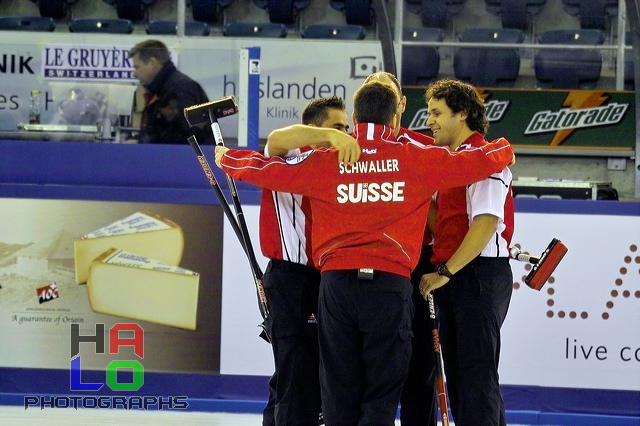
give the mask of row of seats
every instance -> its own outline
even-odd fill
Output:
[[[148,9],[157,0],[103,0],[103,2],[115,7],[118,18],[133,20],[141,20],[146,18]],[[62,19],[67,18],[70,14],[71,6],[79,0],[31,0],[37,4],[40,16],[49,18]],[[190,0],[194,2],[199,0]]]
[[[525,30],[531,26],[532,17],[542,12],[547,0],[484,0],[486,11],[501,18],[502,27]],[[564,11],[570,15],[578,17],[581,29],[606,29],[608,21],[618,15],[618,0],[562,0]],[[465,0],[405,0],[405,6],[408,11],[420,15],[423,27],[447,28],[452,17],[463,11]],[[295,22],[299,13],[310,5],[311,0],[251,0],[254,5],[267,11],[271,23],[291,24]],[[368,26],[373,23],[371,0],[330,0],[329,4],[333,9],[343,12],[347,24]],[[231,5],[234,0],[187,0],[186,5],[190,7],[195,21],[212,23],[218,21],[220,12]],[[146,19],[149,7],[157,0],[102,0],[115,7],[118,18],[136,21]],[[31,0],[37,2],[41,16],[59,19],[67,16],[70,6],[78,0]]]
[[[103,2],[113,6],[119,19],[125,19],[134,21],[147,20],[149,9],[157,0],[103,0]],[[191,8],[195,21],[214,23],[219,20],[219,12],[233,3],[233,0],[187,0],[186,5]],[[71,6],[79,0],[31,0],[37,3],[39,12],[41,17],[59,19],[67,18],[70,14]]]
[[[547,0],[484,0],[486,11],[501,18],[502,28],[509,28],[525,30],[531,27],[533,17],[541,12],[546,4]],[[578,18],[581,29],[595,29],[606,30],[611,19],[617,16],[618,10],[618,0],[562,0],[563,10],[568,14]],[[407,10],[420,16],[423,27],[447,28],[452,18],[464,9],[464,0],[405,0]]]
[[[267,11],[270,23],[289,24],[295,23],[300,12],[309,6],[311,0],[251,0],[254,5]],[[370,25],[372,21],[372,15],[371,0],[330,0],[330,6],[334,9],[344,13],[347,24],[360,25]],[[219,21],[220,12],[231,5],[234,0],[186,0],[186,6],[191,8],[193,19],[200,22],[214,23]],[[106,3],[115,7],[118,18],[136,21],[147,19],[149,9],[157,0],[102,0]],[[70,6],[78,0],[31,0],[38,3],[40,16],[58,19],[64,18],[69,15]]]
[[[366,35],[366,28],[360,25],[326,25],[318,24],[305,26],[300,32],[300,37],[310,39],[363,40]],[[242,23],[238,22],[225,25],[223,29],[224,36],[239,37],[255,37],[282,38],[286,37],[288,33],[288,29],[285,24],[271,23]]]
[[[547,89],[595,89],[599,81],[602,64],[602,55],[597,49],[539,49],[534,56],[534,69],[537,87]],[[520,52],[514,48],[462,47],[455,49],[453,64],[455,77],[479,87],[513,87],[519,76],[520,64]],[[440,58],[439,48],[435,46],[408,46],[403,46],[402,67],[402,82],[406,85],[424,85],[438,78]],[[604,44],[605,36],[602,30],[552,30],[541,33],[537,41],[541,44],[596,46]],[[489,43],[518,44],[523,42],[525,37],[522,30],[514,29],[476,29],[464,30],[459,36],[459,41],[467,43]],[[438,42],[444,40],[444,30],[437,28],[404,29],[403,37],[405,41],[423,41]],[[634,91],[633,74],[633,57],[628,53],[625,57],[625,89]]]
[[[69,30],[73,32],[94,33],[131,34],[135,28],[132,20],[122,19],[93,19],[79,18],[69,21]],[[300,34],[301,38],[326,39],[361,40],[367,35],[365,27],[358,25],[308,25],[301,30]],[[288,28],[285,24],[271,23],[229,23],[222,28],[224,36],[243,37],[259,37],[282,38],[288,36]],[[56,27],[55,19],[48,17],[0,17],[0,30],[35,31],[53,31]],[[156,35],[175,35],[177,31],[177,21],[155,20],[149,22],[145,25],[146,33]],[[210,26],[205,22],[187,21],[185,25],[185,36],[206,36],[210,34]]]
[[[252,3],[259,8],[263,9],[268,13],[269,23],[286,24],[292,24],[296,22],[300,12],[308,7],[312,0],[252,0]],[[372,7],[371,0],[330,0],[329,4],[334,9],[343,12],[345,16],[345,20],[348,25],[356,25],[367,26],[372,24]],[[210,9],[220,8],[221,9],[228,7],[234,0],[190,0],[192,10],[194,19],[208,22],[212,22],[208,17],[201,14],[201,9],[204,13],[203,7]]]

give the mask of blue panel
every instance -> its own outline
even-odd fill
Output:
[[[0,197],[59,199],[73,199],[201,204],[217,204],[216,198],[190,146],[186,145],[142,145],[54,142],[0,141]],[[260,189],[249,184],[238,181],[237,186],[243,203],[259,205]],[[223,172],[214,165],[212,146],[205,154],[221,187],[226,190],[226,180]]]
[[[509,424],[592,426],[640,426],[640,392],[590,389],[553,388],[534,386],[502,386]],[[269,376],[258,376],[203,374],[186,374],[145,372],[145,385],[138,391],[126,392],[126,396],[188,396],[189,410],[249,413],[260,413],[266,403]],[[2,386],[0,405],[24,405],[24,396],[70,396],[69,385],[69,371],[62,369],[28,369],[0,367],[0,379]],[[84,382],[104,382],[105,371],[87,370],[82,373]],[[113,391],[105,385],[100,391],[92,392],[90,396],[123,396],[123,392]],[[76,393],[72,396],[82,396]]]
[[[603,415],[583,415],[575,414],[553,413],[544,413],[540,415],[539,425],[560,425],[583,426],[640,426],[640,418],[636,417],[609,416]]]
[[[259,147],[259,95],[260,73],[251,73],[251,68],[250,66],[248,80],[249,89],[248,104],[248,120],[247,145],[250,150],[258,151]],[[260,47],[248,47],[249,57],[249,61],[255,60],[260,62]]]
[[[640,392],[632,391],[597,389],[581,389],[533,386],[502,385],[501,389],[507,409],[515,411],[538,411],[542,413],[557,413],[601,416],[608,415],[635,417],[640,417]],[[540,424],[567,424],[547,421]]]
[[[577,214],[619,215],[624,216],[640,216],[640,202],[634,202],[602,200],[580,200],[526,199],[515,198],[515,212],[538,213]]]

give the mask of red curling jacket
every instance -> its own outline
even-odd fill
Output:
[[[482,147],[452,153],[448,148],[411,143],[401,143],[394,136],[391,127],[360,122],[353,131],[362,149],[361,159],[351,167],[338,162],[337,149],[321,148],[287,159],[276,157],[268,159],[256,152],[231,148],[221,159],[222,169],[234,178],[276,191],[296,193],[310,197],[313,218],[313,256],[315,265],[322,271],[331,270],[369,268],[385,271],[408,277],[419,259],[430,199],[436,190],[470,184],[483,179],[507,166],[512,159],[513,151],[507,140],[502,139]]]

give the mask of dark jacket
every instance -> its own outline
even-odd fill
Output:
[[[187,107],[208,102],[208,97],[199,83],[177,70],[173,62],[167,62],[149,85],[145,87],[146,91],[145,96],[147,103],[143,111],[139,143],[184,144],[188,144],[187,138],[194,133],[200,143],[212,143],[211,129],[202,129],[190,128],[184,116],[183,109]]]

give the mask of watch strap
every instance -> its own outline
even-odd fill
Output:
[[[439,275],[444,276],[451,279],[453,275],[449,270],[445,262],[439,262],[436,267],[436,271]]]

